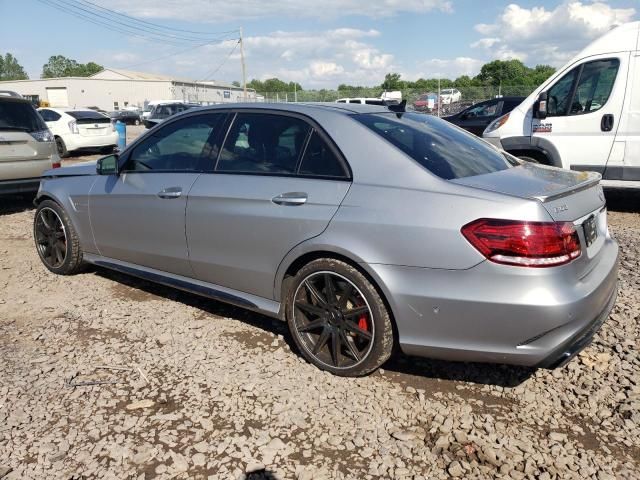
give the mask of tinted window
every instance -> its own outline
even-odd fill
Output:
[[[513,99],[515,100],[507,99],[509,100],[504,100],[503,108],[501,113],[505,113],[509,112],[519,105],[522,101],[522,99]]]
[[[359,100],[349,100],[349,103],[354,104],[359,104],[362,102]]]
[[[382,100],[366,100],[365,103],[369,105],[384,105],[384,101]]]
[[[574,69],[565,75],[551,87],[548,91],[547,112],[547,116],[562,116],[566,114],[570,102],[574,81],[578,72],[579,67]]]
[[[84,111],[66,111],[66,113],[76,119],[77,124],[102,123],[110,123],[110,119],[104,115],[98,112],[91,110]]]
[[[361,114],[353,117],[408,155],[435,175],[445,179],[454,179],[490,173],[506,169],[516,164],[481,140],[464,132],[442,120],[430,116],[413,113],[398,114],[388,113],[379,114]]]
[[[497,113],[498,102],[490,102],[492,103],[481,104],[473,107],[468,110],[465,114],[467,118],[487,117],[491,116],[495,116]]]
[[[581,72],[574,97],[571,104],[570,115],[576,115],[590,113],[599,110],[607,102],[615,81],[619,65],[619,61],[616,59],[594,61],[585,64]]]
[[[310,128],[307,123],[297,118],[282,115],[238,113],[225,141],[216,170],[230,172],[265,173],[294,174],[299,158]]]
[[[345,178],[347,175],[341,163],[332,150],[328,146],[317,132],[314,131],[306,148],[299,171],[300,174],[305,175],[336,177]]]
[[[46,122],[55,121],[59,120],[61,116],[60,114],[51,110],[45,110],[47,109],[43,110],[39,110],[39,112],[42,117]]]
[[[30,103],[23,101],[0,100],[0,130],[15,130],[29,132],[34,132],[44,130],[48,128],[41,117]]]
[[[224,114],[207,114],[187,118],[170,124],[151,135],[134,148],[128,160],[124,170],[129,171],[199,171],[209,168],[217,154],[212,138],[216,127],[224,116]]]

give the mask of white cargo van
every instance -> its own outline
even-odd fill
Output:
[[[640,22],[631,22],[615,28],[593,42],[546,81],[510,113],[495,120],[484,130],[484,139],[518,157],[568,169],[596,171],[602,174],[604,186],[640,188]]]

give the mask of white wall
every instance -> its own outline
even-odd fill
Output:
[[[196,102],[210,102],[221,103],[242,101],[243,94],[242,89],[201,84],[181,83],[159,80],[123,80],[68,77],[68,78],[31,80],[0,82],[0,90],[12,90],[24,95],[38,95],[41,101],[48,101],[46,87],[59,87],[66,88],[70,107],[80,107],[95,106],[107,111],[115,110],[114,102],[118,102],[118,108],[123,109],[125,105],[143,107],[145,102],[157,100],[168,100],[172,99]],[[255,101],[255,92],[248,92],[248,101]],[[223,92],[228,92],[228,99]]]

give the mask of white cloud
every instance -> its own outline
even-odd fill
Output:
[[[210,23],[239,22],[268,17],[313,18],[343,18],[347,16],[362,16],[376,18],[393,16],[402,13],[423,13],[435,11],[452,12],[452,2],[447,0],[326,0],[319,2],[292,0],[272,0],[266,4],[263,0],[238,0],[230,2],[226,0],[164,0],[160,2],[156,0],[102,0],[98,2],[108,8],[141,18],[154,19],[174,19]]]
[[[468,57],[459,57],[451,59],[434,59],[424,60],[417,63],[417,71],[413,72],[404,72],[402,77],[410,80],[414,80],[418,78],[445,78],[454,79],[462,75],[474,76],[479,72],[480,68],[485,62],[479,59]]]
[[[599,1],[588,3],[577,1],[565,1],[553,9],[548,10],[544,7],[524,8],[516,4],[509,4],[492,24],[477,24],[474,29],[484,37],[470,45],[473,47],[486,49],[488,54],[501,59],[517,58],[530,63],[548,63],[558,67],[594,39],[600,36],[616,25],[632,20],[636,13],[634,8],[614,8],[607,4]]]
[[[377,48],[369,42],[381,35],[378,31],[347,28],[339,28],[321,31],[276,31],[269,34],[245,37],[244,42],[248,81],[253,78],[264,79],[274,77],[289,81],[297,81],[306,88],[334,88],[341,83],[366,85],[381,84],[385,74],[400,67],[394,63],[394,56]],[[210,78],[222,81],[241,80],[240,53],[238,47],[229,55],[237,41],[230,40],[203,47],[155,62],[146,62],[138,67],[134,64],[130,68],[160,73],[173,73],[180,77],[198,79]],[[109,66],[124,68],[130,66],[130,62],[111,55]]]

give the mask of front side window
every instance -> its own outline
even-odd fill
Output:
[[[140,172],[159,171],[199,171],[206,170],[217,154],[213,140],[217,127],[226,115],[220,113],[193,116],[172,123],[162,128],[144,140],[134,148],[123,170]]]
[[[480,139],[464,132],[445,121],[430,116],[413,113],[396,114],[392,113],[357,114],[353,118],[363,124],[376,134],[382,137],[435,175],[448,180],[496,172],[518,165],[517,161],[500,153]]]
[[[575,79],[578,73],[578,68],[575,68],[564,76],[552,87],[548,90],[547,112],[547,116],[561,116],[565,115],[569,106]]]
[[[607,59],[590,62],[583,66],[571,106],[570,115],[577,115],[589,113],[599,110],[607,102],[614,85],[619,65],[618,59]]]
[[[238,113],[229,131],[217,164],[216,170],[224,172],[277,174],[295,174],[298,162],[306,139],[310,129],[309,125],[301,119],[283,115],[252,113]]]

